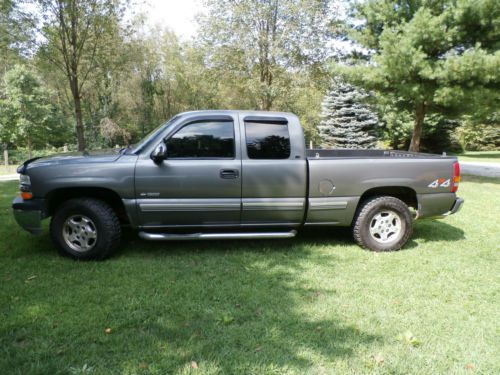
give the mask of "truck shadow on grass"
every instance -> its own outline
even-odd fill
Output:
[[[236,240],[214,241],[169,241],[149,242],[138,238],[136,230],[124,229],[123,238],[124,246],[118,252],[117,257],[138,252],[154,253],[159,256],[167,256],[171,250],[178,254],[196,247],[197,251],[217,252],[222,251],[232,251],[236,252],[242,247],[258,251],[262,249],[276,251],[288,251],[291,246],[338,246],[347,247],[355,244],[350,228],[340,227],[310,227],[301,229],[296,237],[291,239],[273,240]],[[433,220],[422,220],[414,223],[414,231],[411,238],[402,250],[417,248],[420,242],[427,243],[444,241],[448,242],[459,241],[465,238],[464,231],[443,221]]]
[[[442,221],[428,219],[426,220],[417,221],[414,225],[414,230],[413,234],[405,248],[417,247],[418,245],[415,240],[425,243],[438,242],[442,241],[449,242],[460,241],[465,239],[465,232],[461,229]]]
[[[173,243],[170,250],[158,251],[164,244],[151,244],[137,239],[126,245],[122,251],[106,262],[75,262],[48,255],[49,246],[48,235],[34,240],[40,247],[28,256],[18,255],[9,270],[2,269],[3,287],[10,299],[1,303],[0,343],[2,350],[0,373],[84,373],[85,368],[96,374],[153,373],[170,373],[189,372],[194,360],[202,373],[305,373],[314,368],[321,372],[322,364],[343,363],[353,356],[385,342],[382,336],[360,329],[354,320],[348,320],[338,304],[336,287],[313,279],[316,271],[322,267],[326,277],[333,274],[341,262],[336,255],[315,253],[312,242],[274,241],[232,241]]]

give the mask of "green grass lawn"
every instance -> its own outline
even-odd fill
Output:
[[[458,155],[459,160],[462,161],[476,161],[487,162],[500,163],[500,151],[469,151],[462,154]]]
[[[458,192],[467,200],[462,212],[443,221],[418,221],[412,240],[402,252],[376,254],[365,251],[354,245],[347,230],[335,229],[308,231],[293,240],[150,243],[139,240],[134,232],[127,232],[124,247],[112,258],[103,262],[76,262],[57,256],[47,234],[33,238],[15,224],[10,209],[11,198],[16,194],[17,182],[0,183],[0,374],[343,374],[347,373],[414,374],[500,374],[500,180],[466,177]]]

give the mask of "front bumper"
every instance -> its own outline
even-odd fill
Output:
[[[16,221],[22,228],[26,230],[32,234],[40,234],[42,231],[42,219],[45,218],[44,200],[42,199],[24,200],[20,197],[16,197],[12,204],[13,213]]]

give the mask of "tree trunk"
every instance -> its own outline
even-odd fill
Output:
[[[419,152],[420,148],[420,144],[423,127],[425,116],[426,106],[425,108],[425,103],[422,102],[417,105],[415,112],[415,119],[413,132],[412,137],[410,144],[409,151],[415,152]]]
[[[75,109],[76,123],[76,129],[78,145],[78,150],[80,151],[84,151],[86,147],[85,139],[84,134],[84,129],[82,115],[81,103],[81,99],[79,94],[78,94],[74,98]]]
[[[32,146],[30,137],[28,134],[27,138],[28,154],[28,159],[32,159],[33,155],[32,157]]]
[[[84,151],[86,147],[84,132],[84,128],[82,116],[81,100],[81,96],[79,90],[78,81],[75,74],[70,80],[74,104],[76,124],[76,131],[78,146],[78,151]]]
[[[265,92],[261,94],[261,100],[260,109],[267,111],[272,109],[274,98],[272,93],[273,79],[272,65],[273,59],[271,55],[272,41],[273,43],[276,24],[276,19],[266,19],[260,21],[259,28],[259,39],[258,43],[259,47],[259,57],[260,79],[261,87],[265,87]]]

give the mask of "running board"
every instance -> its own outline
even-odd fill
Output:
[[[293,230],[285,232],[262,232],[218,233],[194,233],[186,234],[164,233],[152,233],[141,231],[139,233],[139,237],[146,240],[161,241],[193,240],[209,240],[232,239],[261,239],[284,238],[291,238],[296,236],[297,232],[298,231]]]

